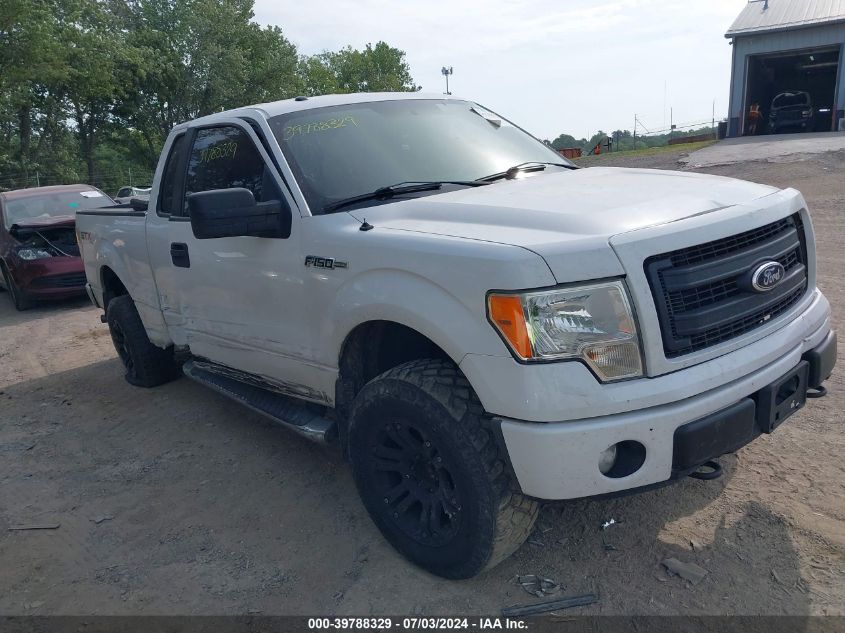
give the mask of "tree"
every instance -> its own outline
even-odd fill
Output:
[[[568,134],[561,134],[551,142],[551,146],[556,150],[560,150],[566,148],[582,147],[584,143],[584,140],[577,140],[572,136]]]
[[[145,61],[142,72],[136,75],[133,89],[119,111],[119,115],[143,135],[150,160],[157,153],[164,138],[177,123],[218,111],[247,104],[291,97],[302,92],[303,86],[298,70],[298,56],[295,46],[286,39],[278,27],[262,28],[252,20],[252,0],[132,0],[124,4],[123,19],[129,26],[126,44],[140,51]]]
[[[358,50],[350,48],[303,57],[278,26],[263,27],[254,21],[253,0],[0,0],[0,189],[30,186],[43,181],[48,170],[50,184],[83,180],[114,191],[131,172],[146,177],[155,166],[164,138],[176,124],[225,109],[308,94],[377,90],[416,90],[403,52],[382,42]]]
[[[336,52],[327,52],[302,60],[300,68],[303,73],[309,94],[364,92],[403,91],[415,91],[420,89],[413,82],[404,52],[381,41],[374,46],[368,43],[362,51],[348,47]]]
[[[45,138],[39,134],[39,126],[50,129],[61,115],[57,108],[58,103],[51,93],[53,88],[67,73],[67,61],[57,36],[58,28],[54,12],[57,8],[54,3],[46,0],[5,0],[0,5],[0,101],[5,114],[15,118],[14,134],[7,136],[6,160],[11,161],[26,179],[33,162],[33,137]]]
[[[141,60],[137,50],[125,44],[122,34],[113,27],[112,16],[99,0],[63,0],[57,8],[60,27],[59,37],[67,56],[68,69],[61,87],[69,102],[79,141],[81,156],[86,166],[89,183],[95,183],[95,154],[99,137],[106,127],[113,122],[113,111],[127,93],[133,77],[140,71]]]

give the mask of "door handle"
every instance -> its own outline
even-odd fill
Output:
[[[170,248],[171,259],[174,266],[186,268],[190,267],[190,260],[188,246],[186,243],[171,243]]]

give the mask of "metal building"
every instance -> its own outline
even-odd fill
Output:
[[[783,116],[782,105],[791,101],[802,104],[797,110],[793,127],[806,131],[845,130],[845,4],[845,0],[750,0],[726,34],[733,47],[728,136],[786,131],[777,123]]]

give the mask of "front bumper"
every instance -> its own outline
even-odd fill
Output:
[[[70,257],[59,256],[35,260],[18,260],[10,267],[10,271],[22,293],[29,297],[37,299],[58,299],[67,298],[84,294],[86,281],[83,263],[80,257]]]
[[[551,500],[568,499],[606,494],[653,485],[687,473],[705,461],[736,449],[774,427],[761,424],[762,398],[787,375],[805,362],[808,367],[801,372],[808,387],[817,387],[830,375],[836,360],[836,337],[826,322],[823,327],[801,341],[781,357],[752,373],[699,395],[656,407],[577,421],[538,424],[500,418],[501,430],[512,466],[523,492],[532,497]],[[610,446],[625,441],[640,443],[645,449],[645,457],[641,466],[632,474],[617,478],[606,477],[599,469],[599,455]]]

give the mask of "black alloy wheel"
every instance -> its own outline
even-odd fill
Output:
[[[372,458],[369,462],[371,470],[371,480],[378,485],[383,498],[397,527],[407,535],[420,543],[428,545],[442,545],[454,537],[460,526],[462,505],[459,491],[456,486],[448,463],[428,432],[407,419],[387,422],[376,435],[376,442],[372,447]]]

